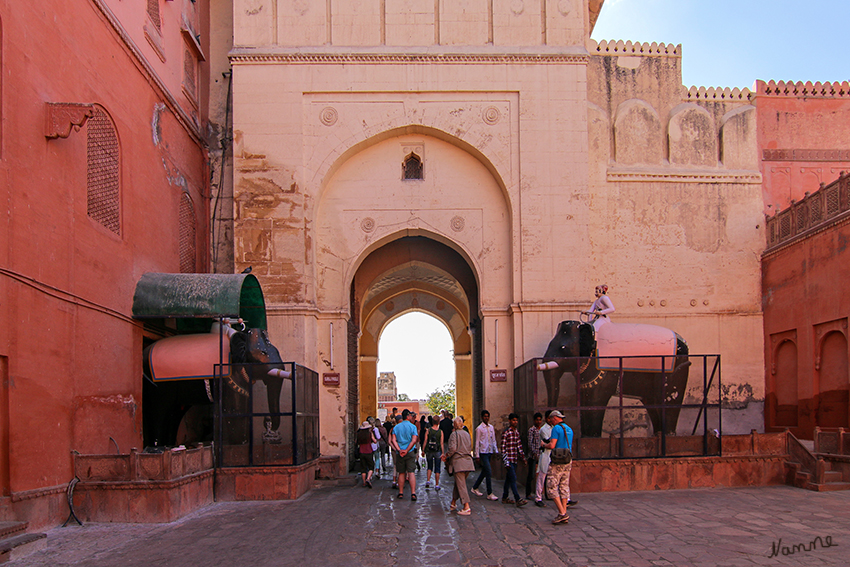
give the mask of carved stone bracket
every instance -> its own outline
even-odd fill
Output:
[[[93,116],[93,104],[69,103],[51,103],[47,102],[46,110],[45,136],[50,139],[54,139],[59,137],[66,138],[70,135],[72,128],[76,131],[79,131],[89,117]]]

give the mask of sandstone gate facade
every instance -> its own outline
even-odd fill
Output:
[[[265,289],[270,331],[283,355],[324,373],[340,373],[339,387],[321,387],[321,453],[345,455],[351,426],[376,410],[376,360],[379,332],[396,316],[412,310],[426,311],[446,323],[454,340],[459,413],[470,417],[483,403],[496,417],[512,410],[511,368],[544,352],[559,320],[574,319],[589,305],[595,283],[608,283],[619,321],[656,323],[673,329],[688,340],[692,353],[722,353],[724,387],[733,412],[723,418],[726,433],[762,428],[764,390],[759,258],[764,246],[761,186],[756,141],[755,111],[744,90],[682,88],[680,48],[670,45],[593,42],[589,37],[601,4],[599,0],[479,0],[416,2],[404,0],[235,0],[233,51],[235,258],[237,272],[250,265]],[[490,382],[489,370],[507,369],[507,382]]]

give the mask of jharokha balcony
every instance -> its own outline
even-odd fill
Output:
[[[820,188],[812,194],[806,193],[805,197],[798,202],[793,201],[790,207],[777,213],[772,217],[767,217],[767,252],[791,242],[812,235],[827,227],[850,218],[850,175],[842,171],[838,179],[828,185],[821,184]]]

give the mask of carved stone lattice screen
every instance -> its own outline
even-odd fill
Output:
[[[94,107],[93,115],[87,121],[87,212],[90,217],[117,235],[121,235],[120,216],[120,181],[118,136],[111,119],[101,108]]]

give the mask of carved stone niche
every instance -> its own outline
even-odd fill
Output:
[[[63,138],[67,138],[70,134],[72,130],[79,131],[85,123],[87,119],[93,115],[94,104],[70,103],[53,103],[47,102],[46,107],[45,135],[48,139]]]
[[[620,104],[617,110],[614,126],[615,150],[615,160],[620,165],[656,165],[661,163],[663,157],[662,144],[662,131],[661,124],[658,114],[647,102],[637,99],[631,99]]]

